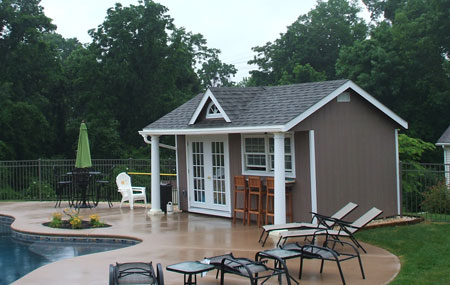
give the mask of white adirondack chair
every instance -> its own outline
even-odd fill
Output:
[[[146,192],[146,187],[137,187],[131,185],[131,177],[124,172],[118,174],[116,178],[116,182],[118,189],[122,196],[122,201],[121,199],[120,208],[125,201],[129,201],[130,209],[134,209],[134,201],[138,201],[143,200],[145,204],[145,207],[147,207]]]

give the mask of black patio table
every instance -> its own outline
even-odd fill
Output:
[[[183,262],[166,266],[166,270],[184,274],[184,284],[186,285],[197,284],[197,274],[208,271],[212,270],[216,267],[215,266],[211,264],[205,264],[198,261],[186,261],[188,262]],[[194,279],[193,281],[192,275],[194,275]]]
[[[73,172],[68,172],[67,175],[72,175],[73,177],[72,181],[73,181],[75,187],[80,189],[80,193],[79,191],[80,196],[78,201],[74,202],[74,207],[77,208],[92,208],[87,198],[87,190],[89,186],[90,182],[92,176],[99,175],[101,174],[101,172],[95,171],[88,171],[84,169],[77,168],[72,171]]]
[[[285,260],[296,258],[301,258],[302,254],[301,252],[277,248],[273,248],[275,249],[271,249],[263,251],[257,252],[256,257],[255,255],[255,260],[260,260],[264,258],[269,259],[273,259],[275,263],[275,268],[285,269],[286,277],[292,280],[297,284],[299,284],[289,273],[286,265]]]

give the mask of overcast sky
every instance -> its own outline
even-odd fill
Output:
[[[308,12],[315,6],[316,0],[229,0],[225,1],[209,0],[162,0],[157,1],[169,9],[168,14],[173,18],[176,27],[185,27],[187,31],[202,34],[207,40],[207,46],[211,48],[217,48],[221,50],[221,61],[234,64],[239,71],[233,81],[239,82],[249,71],[256,68],[245,63],[253,57],[252,47],[259,46],[278,38],[280,33],[284,33],[288,25],[292,24],[300,15]],[[105,20],[106,10],[119,1],[124,7],[133,4],[138,4],[138,0],[42,0],[41,4],[44,8],[44,13],[53,20],[53,23],[57,25],[57,32],[66,38],[77,37],[83,44],[91,41],[87,31],[98,26]]]

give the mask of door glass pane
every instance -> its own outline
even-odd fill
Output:
[[[212,163],[213,179],[213,198],[214,204],[221,205],[226,205],[225,184],[225,170],[224,157],[225,159],[224,152],[224,142],[212,142],[212,158],[213,165]]]
[[[203,146],[203,142],[192,142],[192,152],[193,170],[194,202],[200,202],[205,203],[205,192],[204,169],[204,159]]]

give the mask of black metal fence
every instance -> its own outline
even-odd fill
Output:
[[[402,214],[423,216],[426,220],[450,222],[450,165],[436,164],[401,163]],[[56,199],[56,184],[62,175],[74,169],[75,160],[40,160],[12,161],[0,161],[0,201],[5,200],[50,201]],[[110,181],[103,190],[112,194],[112,201],[120,201],[121,197],[117,190],[115,178],[119,172],[129,172],[134,186],[147,186],[147,197],[151,197],[151,176],[147,174],[150,170],[151,159],[129,159],[96,159],[92,160],[93,165],[92,169],[101,173],[101,179]],[[172,185],[172,200],[174,204],[178,204],[178,188],[176,182],[176,160],[161,160],[161,181]],[[93,180],[90,187],[99,187]]]
[[[401,163],[401,167],[402,209],[404,214],[421,216],[430,221],[450,222],[450,164],[430,164],[408,163]]]
[[[52,201],[56,199],[56,185],[63,175],[74,170],[75,160],[39,160],[11,161],[0,161],[0,200]],[[121,195],[117,191],[115,180],[116,176],[121,172],[126,172],[130,174],[134,186],[145,186],[147,189],[147,197],[151,197],[150,193],[151,189],[151,176],[149,175],[151,163],[151,159],[92,159],[92,170],[101,173],[99,176],[91,180],[90,188],[100,187],[94,182],[97,178],[109,181],[102,190],[111,193],[113,201],[120,201]],[[176,183],[176,164],[175,160],[161,160],[161,181],[172,185],[172,200],[174,204],[178,204],[178,191]]]

